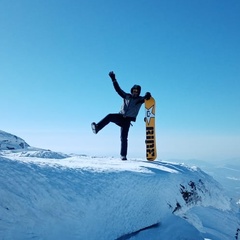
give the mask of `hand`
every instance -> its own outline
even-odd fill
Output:
[[[146,92],[146,95],[145,93],[144,99],[149,100],[151,97],[151,93],[150,92]]]
[[[112,70],[110,73],[109,71],[109,75],[113,82],[116,81],[115,74]]]

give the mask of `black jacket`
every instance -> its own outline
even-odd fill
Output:
[[[123,99],[123,104],[121,108],[120,113],[121,114],[125,117],[129,118],[130,120],[135,122],[137,116],[142,104],[144,103],[144,97],[142,96],[133,97],[133,95],[129,93],[127,93],[121,89],[117,81],[114,81],[113,84],[116,91]],[[140,92],[139,93],[140,95]]]

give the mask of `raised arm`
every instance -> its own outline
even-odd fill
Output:
[[[116,91],[122,98],[126,98],[127,94],[127,93],[122,90],[119,85],[116,79],[115,73],[112,71],[109,73],[109,75],[112,80],[114,88]]]

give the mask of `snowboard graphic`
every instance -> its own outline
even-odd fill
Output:
[[[145,139],[146,147],[146,156],[147,160],[152,161],[153,161],[156,159],[157,155],[156,143],[155,126],[155,101],[153,97],[152,96],[149,100],[145,100],[145,113],[146,131],[146,141]]]

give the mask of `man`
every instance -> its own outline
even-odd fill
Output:
[[[123,160],[127,160],[128,135],[129,130],[131,123],[131,121],[135,122],[137,116],[142,104],[143,104],[145,99],[149,100],[148,99],[152,96],[151,95],[148,91],[144,96],[140,96],[141,90],[141,86],[137,85],[134,85],[131,89],[131,93],[127,93],[121,89],[116,79],[114,72],[111,71],[109,74],[110,78],[112,79],[113,85],[116,91],[123,99],[123,104],[121,109],[119,113],[113,113],[109,114],[99,122],[96,124],[94,121],[91,125],[93,132],[96,134],[109,123],[112,122],[120,126],[121,130],[121,148],[120,153],[122,161]]]

